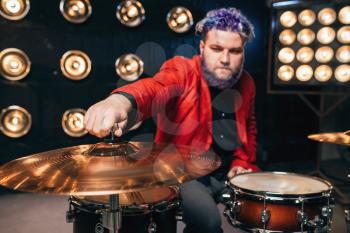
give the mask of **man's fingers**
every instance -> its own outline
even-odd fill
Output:
[[[114,134],[116,135],[114,136],[121,137],[125,132],[125,128],[127,124],[127,120],[123,120],[125,121],[122,121],[117,124],[118,126],[115,130]]]

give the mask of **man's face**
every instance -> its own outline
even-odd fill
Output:
[[[214,74],[217,79],[224,80],[229,80],[233,75],[240,71],[241,66],[243,61],[244,53],[244,42],[240,35],[236,32],[217,30],[214,29],[207,32],[205,40],[200,40],[200,52],[201,58],[205,65],[207,70],[211,73]]]

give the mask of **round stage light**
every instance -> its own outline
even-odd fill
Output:
[[[316,18],[316,14],[314,13],[315,12],[309,9],[306,9],[299,13],[298,19],[300,24],[304,26],[309,26],[313,24],[315,22]]]
[[[29,0],[0,0],[0,15],[9,20],[19,20],[25,17],[28,13],[30,9],[30,4]]]
[[[0,74],[5,78],[12,81],[17,81],[22,79],[26,77],[30,71],[31,67],[31,63],[27,55],[22,51],[18,49],[14,48],[7,48],[0,52]]]
[[[283,81],[289,81],[293,78],[294,74],[294,70],[291,66],[287,65],[285,65],[281,66],[278,70],[278,74],[277,74],[279,79]]]
[[[84,109],[78,108],[75,108],[65,111],[62,117],[61,124],[63,129],[66,134],[72,137],[80,137],[86,135],[88,132],[85,130],[84,125],[84,117],[86,112]]]
[[[331,8],[323,8],[318,14],[318,19],[321,24],[325,25],[329,25],[333,23],[336,19],[336,12]]]
[[[325,46],[318,48],[315,55],[316,60],[321,63],[326,63],[332,60],[333,56],[334,56],[334,52],[332,48],[328,46]]]
[[[129,82],[137,80],[142,74],[144,69],[144,64],[143,62],[137,55],[133,54],[127,54],[118,58],[115,63],[115,66],[117,74],[124,80]]]
[[[296,78],[300,81],[304,82],[308,81],[312,78],[313,74],[313,70],[312,70],[311,66],[307,65],[302,65],[298,67],[296,71]]]
[[[296,57],[299,62],[304,63],[308,63],[312,60],[314,56],[314,52],[311,48],[307,47],[304,47],[300,48],[297,52],[297,53]]]
[[[25,109],[19,106],[13,105],[2,110],[0,114],[0,131],[5,135],[12,138],[18,138],[23,136],[27,134],[31,128],[32,122],[31,116],[29,112]]]
[[[120,3],[117,8],[116,16],[119,21],[124,25],[130,27],[135,27],[141,24],[145,19],[145,10],[143,6],[139,1],[135,0],[125,0]]]
[[[60,11],[65,19],[70,22],[75,23],[82,23],[86,21],[91,15],[92,13],[92,9],[91,4],[89,0],[61,0],[60,5]]]
[[[300,44],[304,45],[308,45],[312,43],[314,41],[315,37],[315,33],[310,29],[303,29],[298,33],[297,38]]]
[[[90,59],[87,54],[81,51],[75,50],[70,50],[65,53],[62,57],[60,61],[60,64],[61,70],[64,76],[72,80],[81,80],[87,77],[89,74],[91,70],[91,63]]]
[[[340,22],[344,24],[350,24],[350,6],[346,6],[344,7],[339,11],[338,16]]]
[[[286,63],[291,63],[294,59],[295,58],[295,54],[294,50],[288,47],[281,49],[278,54],[278,59],[283,63],[288,64]]]
[[[293,44],[296,39],[296,35],[294,31],[290,29],[286,29],[284,30],[280,33],[279,38],[280,42],[284,45],[289,45]]]
[[[323,27],[318,31],[317,36],[318,41],[323,44],[328,44],[334,41],[336,34],[334,29],[330,27]]]
[[[340,62],[345,63],[349,63],[350,61],[350,46],[344,46],[346,45],[339,47],[336,53],[336,59]]]
[[[350,65],[344,65],[346,64],[342,65],[341,65],[336,68],[335,73],[335,78],[340,82],[348,82],[350,79]]]
[[[285,27],[290,27],[294,26],[297,21],[297,17],[295,13],[291,11],[287,11],[285,12],[280,16],[280,20],[281,24]]]
[[[174,31],[174,32],[181,33],[187,32],[192,27],[193,23],[193,17],[191,13],[187,8],[183,7],[173,7],[168,13],[166,19],[168,25],[170,29]]]
[[[330,80],[332,76],[333,72],[331,68],[327,65],[322,65],[318,67],[316,67],[314,75],[315,75],[315,79],[319,81],[320,82],[325,82]]]
[[[350,26],[344,26],[340,28],[337,33],[337,38],[339,42],[346,44],[346,43],[350,43]]]

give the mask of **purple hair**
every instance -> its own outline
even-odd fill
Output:
[[[207,32],[213,29],[228,31],[237,32],[243,37],[245,41],[250,41],[254,36],[254,28],[250,21],[236,8],[222,8],[220,9],[211,10],[207,13],[206,17],[197,23],[195,28],[196,34],[201,34],[203,39],[205,37]]]

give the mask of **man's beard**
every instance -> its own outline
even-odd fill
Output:
[[[232,88],[238,81],[241,76],[243,69],[244,59],[242,62],[240,66],[236,72],[232,74],[230,78],[227,80],[222,80],[218,78],[216,74],[208,69],[204,59],[202,57],[201,62],[201,69],[204,77],[210,87],[214,87],[219,89],[223,89]]]

